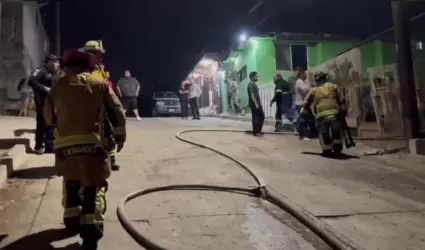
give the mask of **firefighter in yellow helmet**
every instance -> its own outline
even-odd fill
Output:
[[[66,75],[58,79],[56,83],[51,89],[46,100],[43,112],[47,123],[51,125],[56,125],[56,135],[54,143],[57,165],[61,166],[61,174],[64,179],[64,195],[63,204],[65,208],[64,215],[64,224],[72,233],[79,233],[83,240],[82,249],[91,250],[97,249],[98,242],[103,235],[104,217],[106,210],[105,193],[108,187],[107,179],[111,174],[108,150],[112,147],[111,142],[116,143],[119,152],[122,149],[126,140],[125,118],[122,106],[116,95],[110,89],[104,80],[91,74],[94,60],[92,55],[80,51],[74,50],[65,52],[64,61],[66,69]],[[106,131],[107,126],[114,129]]]
[[[102,58],[104,54],[106,52],[103,47],[102,41],[91,40],[91,41],[86,42],[82,48],[79,50],[93,54],[94,56],[96,66],[92,72],[92,74],[98,77],[100,77],[106,80],[106,76],[102,62]],[[116,162],[116,150],[112,149],[109,153],[111,160],[111,168],[113,171],[117,171],[121,168],[120,167]]]
[[[316,123],[318,128],[320,144],[322,148],[323,155],[328,156],[332,154],[332,151],[338,154],[343,150],[341,124],[339,118],[340,113],[347,109],[346,108],[342,101],[337,85],[329,82],[327,82],[327,74],[322,72],[317,72],[314,77],[317,85],[307,94],[305,102],[301,110],[301,115],[306,116],[311,112],[310,107],[312,103],[314,106]]]

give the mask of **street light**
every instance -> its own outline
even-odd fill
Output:
[[[239,35],[239,38],[240,42],[245,42],[247,39],[247,34],[245,33],[243,33]]]

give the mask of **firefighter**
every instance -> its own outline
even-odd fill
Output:
[[[102,58],[104,53],[106,52],[103,47],[102,41],[98,41],[93,40],[86,42],[82,48],[79,50],[93,54],[95,57],[95,64],[96,64],[95,68],[92,72],[92,74],[102,78],[106,80],[108,80],[105,73],[103,69]],[[121,168],[120,167],[116,162],[116,150],[112,149],[109,153],[111,161],[111,168],[113,171],[117,171]]]
[[[338,154],[340,154],[343,148],[342,139],[341,124],[339,118],[340,113],[346,110],[345,105],[343,105],[342,100],[337,85],[329,82],[327,82],[327,74],[322,72],[317,72],[314,77],[317,85],[307,94],[305,103],[301,109],[301,116],[308,116],[311,112],[310,108],[311,104],[314,104],[316,124],[318,128],[320,144],[322,148],[322,154],[325,156],[329,156],[333,151]]]
[[[56,155],[56,166],[64,180],[64,196],[62,202],[64,206],[64,224],[71,232],[79,233],[83,241],[82,249],[91,250],[97,249],[98,242],[103,235],[104,217],[106,210],[106,202],[105,193],[108,188],[107,179],[111,173],[108,150],[116,146],[118,151],[122,149],[126,140],[125,117],[122,106],[116,95],[110,89],[104,80],[91,74],[94,63],[93,55],[77,50],[65,52],[64,61],[66,69],[66,75],[60,78],[51,89],[46,99],[43,112],[47,123],[51,125],[56,125],[54,146]],[[108,126],[114,128],[107,130]]]

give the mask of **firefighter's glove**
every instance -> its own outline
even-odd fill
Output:
[[[124,143],[119,142],[118,144],[117,142],[117,150],[116,148],[117,152],[123,151],[122,150],[124,147]]]

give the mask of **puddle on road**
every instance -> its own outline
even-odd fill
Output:
[[[270,204],[267,204],[259,201],[258,204],[253,203],[249,203],[245,211],[246,217],[246,221],[242,226],[243,232],[249,236],[249,240],[257,250],[330,250],[331,248],[327,245],[307,228],[289,214]]]

